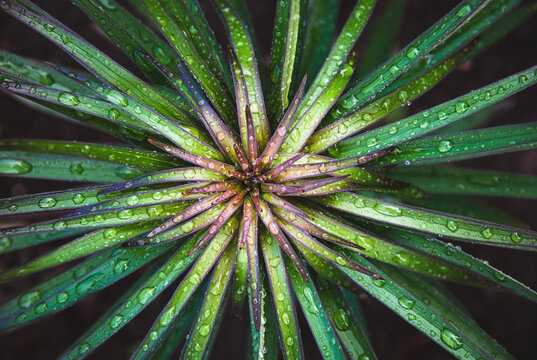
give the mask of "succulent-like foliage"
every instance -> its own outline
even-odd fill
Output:
[[[536,177],[444,166],[439,163],[537,147],[537,123],[477,129],[471,120],[455,129],[454,124],[536,83],[537,67],[532,67],[447,102],[407,117],[387,116],[427,91],[463,62],[473,57],[534,12],[537,6],[516,0],[466,0],[389,59],[403,1],[389,1],[378,26],[361,64],[356,59],[356,43],[373,10],[375,0],[358,0],[338,36],[334,34],[338,0],[278,0],[269,67],[262,62],[244,3],[239,0],[215,0],[213,4],[228,35],[228,44],[220,44],[197,1],[130,0],[128,6],[146,18],[142,22],[115,0],[78,0],[74,1],[135,64],[145,76],[139,78],[28,0],[1,0],[1,9],[34,29],[68,53],[88,71],[81,71],[0,51],[0,77],[3,92],[26,103],[111,134],[127,144],[122,146],[72,142],[17,139],[0,141],[0,173],[11,176],[89,182],[89,186],[0,200],[1,219],[38,213],[51,214],[43,221],[1,230],[1,254],[61,239],[70,239],[51,252],[0,274],[2,283],[76,260],[74,265],[0,306],[0,330],[15,327],[61,310],[137,271],[140,277],[111,308],[63,354],[62,358],[84,358],[128,323],[176,280],[178,284],[131,358],[168,358],[186,336],[182,358],[206,358],[214,341],[228,299],[239,310],[246,298],[250,316],[252,358],[303,358],[297,312],[302,310],[323,358],[374,359],[355,295],[366,291],[456,357],[466,359],[511,358],[510,354],[486,334],[443,287],[440,280],[507,290],[537,302],[535,291],[446,241],[451,240],[533,251],[537,244],[537,232],[483,219],[476,204],[466,198],[462,208],[456,196],[479,195],[537,197]]]

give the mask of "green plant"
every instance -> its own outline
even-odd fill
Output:
[[[129,322],[180,276],[179,285],[132,358],[169,357],[192,327],[181,355],[187,358],[203,357],[212,345],[228,297],[238,310],[247,298],[251,327],[251,352],[254,358],[277,358],[279,348],[286,358],[301,358],[302,350],[294,303],[299,303],[324,358],[373,358],[355,293],[366,291],[458,358],[511,358],[464,311],[439,280],[506,289],[536,302],[536,292],[440,238],[524,250],[534,250],[537,233],[516,227],[517,222],[497,212],[488,213],[464,195],[488,195],[536,198],[535,177],[443,166],[437,164],[537,146],[536,123],[474,130],[484,109],[537,82],[537,66],[409,117],[389,115],[431,88],[459,64],[470,59],[535,11],[535,3],[520,5],[521,1],[467,0],[381,66],[391,48],[393,33],[377,31],[356,73],[355,43],[373,10],[374,0],[360,0],[336,41],[332,41],[338,1],[278,1],[270,67],[262,68],[244,5],[240,0],[214,1],[229,35],[230,49],[222,52],[197,2],[130,0],[165,37],[164,41],[112,0],[73,1],[130,57],[147,79],[141,80],[27,0],[0,1],[1,8],[52,40],[91,72],[87,73],[0,52],[1,89],[22,101],[97,128],[129,143],[129,147],[40,140],[0,140],[0,173],[15,176],[99,183],[88,187],[17,197],[0,201],[0,215],[11,216],[53,211],[49,220],[4,230],[0,242],[2,253],[65,238],[75,238],[55,250],[0,275],[1,283],[79,259],[84,260],[0,306],[0,329],[15,327],[65,308],[142,268],[139,280],[63,355],[68,358],[84,357]],[[401,14],[400,1],[390,1],[380,24],[393,24]],[[473,121],[455,122],[473,114]]]

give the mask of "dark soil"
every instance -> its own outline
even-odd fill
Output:
[[[43,321],[0,334],[0,359],[6,360],[40,358],[53,359],[88,328],[118,297],[132,283],[132,279],[127,279],[114,286],[88,298],[79,304]],[[438,86],[412,104],[408,111],[414,113],[447,100],[531,66],[537,64],[537,23],[534,17],[482,54],[453,73]],[[534,359],[537,351],[537,306],[524,299],[508,294],[449,284],[451,288],[480,325],[518,359]],[[366,297],[363,302],[373,344],[380,359],[449,359],[450,355],[376,301]],[[39,113],[22,105],[4,94],[0,94],[0,137],[5,138],[33,138],[74,140],[92,142],[114,142],[113,138],[100,132]],[[5,14],[0,13],[0,48],[19,54],[60,64],[76,66],[73,60],[55,46]],[[171,293],[170,290],[160,297],[134,321],[92,355],[93,359],[110,358],[125,359],[142,338]],[[489,259],[490,263],[537,290],[537,257],[534,253],[464,245],[464,249],[480,257]],[[115,46],[105,41],[94,25],[68,1],[44,0],[37,2],[99,48],[126,64],[126,59]],[[417,36],[459,2],[454,0],[444,1],[409,0],[404,24],[399,33],[399,46],[403,46]],[[216,343],[212,358],[244,359],[248,338],[247,323],[239,321],[227,310]],[[463,162],[465,166],[537,175],[537,151],[526,151]],[[509,99],[507,109],[497,116],[493,117],[488,125],[497,125],[535,121],[537,110],[534,105],[537,98],[537,87],[533,87]],[[75,185],[59,182],[2,178],[0,182],[0,198],[63,188]],[[533,229],[537,229],[537,201],[526,201],[515,199],[487,199],[482,200],[510,213],[524,221]],[[269,49],[272,30],[264,31],[259,29],[271,29],[274,13],[272,1],[252,1],[250,5],[258,35],[265,49]],[[7,299],[63,269],[56,269],[0,287],[0,300]],[[51,248],[44,246],[0,258],[0,271],[22,263]],[[307,359],[320,357],[304,322],[304,342]],[[1,219],[1,227],[17,224],[28,219]],[[344,15],[349,13],[355,1],[343,1]],[[367,51],[366,42],[362,42],[359,52]],[[377,11],[384,5],[385,1],[380,0]],[[362,39],[368,39],[366,31]]]

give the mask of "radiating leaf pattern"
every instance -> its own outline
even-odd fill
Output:
[[[104,131],[127,144],[99,144],[69,141],[17,139],[0,139],[0,174],[12,177],[76,182],[66,189],[0,199],[0,219],[10,221],[0,228],[0,254],[45,244],[52,250],[0,272],[0,285],[59,266],[64,270],[0,305],[0,330],[13,328],[64,309],[137,271],[140,276],[86,332],[64,351],[63,359],[85,358],[158,299],[164,299],[152,325],[132,353],[132,359],[169,358],[179,352],[182,359],[204,359],[209,356],[229,302],[237,316],[247,307],[250,327],[249,359],[299,359],[305,356],[301,334],[302,314],[324,359],[375,359],[359,301],[366,292],[458,359],[513,358],[473,321],[440,282],[448,281],[510,292],[537,303],[536,291],[448,241],[537,251],[537,233],[500,211],[485,209],[467,195],[537,198],[536,176],[447,166],[443,163],[537,147],[536,122],[483,128],[484,118],[511,96],[537,83],[537,68],[533,66],[461,96],[408,116],[390,116],[438,84],[463,62],[474,57],[535,12],[535,5],[516,0],[465,0],[390,58],[405,11],[404,1],[387,1],[362,57],[357,42],[372,15],[376,0],[359,0],[350,11],[339,34],[335,33],[339,1],[297,0],[278,1],[270,54],[262,54],[244,0],[216,0],[214,5],[199,1],[130,0],[127,5],[113,0],[77,0],[73,1],[140,71],[136,73],[105,54],[29,0],[1,0],[1,9],[47,38],[76,60],[84,70],[29,59],[0,50],[0,88],[5,94],[34,107]],[[212,24],[217,15],[223,24]]]

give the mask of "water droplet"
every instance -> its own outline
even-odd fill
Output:
[[[462,6],[461,7],[457,12],[457,16],[462,17],[466,16],[471,10],[471,9],[470,5],[466,4]]]
[[[415,300],[410,298],[404,297],[402,297],[398,299],[398,303],[404,308],[410,310],[414,307],[415,303]]]
[[[47,303],[44,302],[37,305],[34,310],[37,314],[41,314],[47,311],[48,307]]]
[[[113,120],[117,120],[120,116],[120,112],[116,109],[110,109],[108,113],[108,117]]]
[[[69,300],[69,294],[66,292],[60,292],[56,297],[56,301],[59,305],[60,304],[64,303]]]
[[[419,54],[419,50],[418,49],[414,47],[410,47],[407,52],[407,56],[409,59],[413,59]]]
[[[73,203],[77,204],[78,205],[84,202],[85,198],[84,194],[78,193],[74,195],[72,199]]]
[[[439,142],[438,149],[441,152],[446,152],[450,151],[453,147],[454,143],[448,140],[443,140]]]
[[[378,212],[379,213],[389,216],[397,217],[402,215],[402,211],[399,207],[392,205],[382,203],[378,203],[374,206],[374,210]]]
[[[461,101],[456,104],[456,112],[459,113],[463,113],[467,110],[469,106],[467,102]]]
[[[15,174],[19,175],[29,173],[33,168],[31,164],[23,160],[15,159],[0,159],[0,174]]]
[[[207,336],[210,330],[210,326],[208,325],[204,325],[202,326],[201,326],[199,330],[199,334],[202,336]]]
[[[115,167],[114,173],[119,177],[125,180],[129,180],[135,177],[139,176],[143,174],[143,171],[138,169],[133,168],[126,166],[120,166],[116,168]]]
[[[120,274],[124,272],[128,269],[129,265],[129,261],[127,260],[118,260],[114,266],[113,271],[116,274]]]
[[[3,252],[7,250],[11,247],[12,242],[10,238],[8,237],[1,237],[0,240],[0,252]]]
[[[55,206],[57,201],[54,198],[50,197],[46,197],[39,200],[38,205],[39,207],[44,208],[51,208]]]
[[[89,351],[90,349],[90,345],[87,343],[83,343],[83,344],[79,346],[78,350],[79,354],[83,354]]]
[[[345,310],[341,308],[340,308],[335,312],[334,317],[334,322],[337,328],[341,331],[345,331],[349,329],[350,327],[350,322],[347,314]]]
[[[151,298],[155,292],[155,287],[151,287],[147,288],[143,288],[138,295],[138,301],[141,303],[139,304],[145,305]]]
[[[28,308],[32,306],[34,304],[41,299],[42,294],[38,291],[33,291],[23,295],[20,297],[18,302],[19,306],[23,307],[24,308]]]
[[[461,337],[451,330],[446,328],[444,328],[441,332],[441,339],[446,345],[452,349],[456,350],[462,348],[463,344],[463,341]]]
[[[406,252],[397,252],[393,260],[395,262],[400,264],[401,265],[405,265],[409,263],[409,258]]]
[[[127,107],[129,104],[127,98],[122,95],[116,91],[112,90],[109,90],[106,94],[106,98],[111,102],[119,106],[123,107]]]
[[[520,243],[522,240],[522,238],[518,232],[512,232],[510,236],[511,240],[515,243]]]
[[[67,228],[67,222],[63,221],[58,221],[53,224],[53,228],[56,230],[61,230]]]
[[[83,169],[82,165],[77,163],[78,164],[72,164],[69,169],[70,173],[74,175],[81,175],[84,171],[84,167]]]
[[[115,329],[124,321],[124,317],[120,315],[116,315],[110,320],[109,324],[111,329]]]
[[[492,229],[488,228],[486,228],[482,230],[481,233],[484,238],[489,239],[493,236],[493,232]]]
[[[104,277],[104,274],[100,273],[96,274],[94,274],[90,276],[86,279],[77,284],[75,289],[76,291],[79,295],[83,295],[92,290],[96,283]]]
[[[287,336],[286,343],[289,346],[293,346],[294,344],[294,340],[290,335],[288,338]]]
[[[63,104],[66,105],[76,106],[81,103],[77,96],[74,95],[69,93],[61,93],[58,97],[58,101]]]
[[[446,226],[450,231],[455,232],[458,230],[458,226],[456,222],[452,220],[449,220]]]
[[[119,211],[118,216],[118,217],[122,219],[126,219],[132,217],[133,215],[133,211],[130,209],[127,209]]]
[[[282,315],[282,321],[285,325],[289,325],[290,321],[290,320],[289,316],[287,312],[284,312]]]

